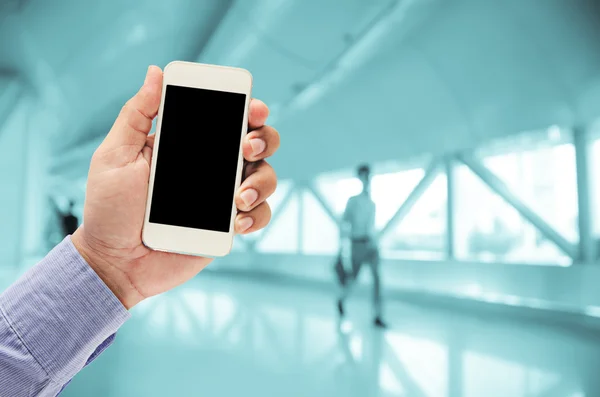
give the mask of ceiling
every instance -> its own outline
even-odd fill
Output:
[[[255,0],[169,0],[83,2],[72,0],[0,0],[0,36],[11,40],[0,40],[0,122],[26,90],[37,99],[36,116],[54,119],[37,121],[52,131],[44,131],[51,154],[50,173],[66,182],[84,179],[91,154],[109,128],[123,103],[139,87],[148,64],[163,66],[175,59],[242,66],[254,74],[254,95],[271,105],[273,121],[283,137],[281,151],[272,159],[281,178],[308,179],[321,172],[346,168],[360,162],[405,159],[474,147],[495,138],[557,124],[565,127],[588,125],[600,115],[600,5],[594,0],[500,1],[464,0]]]

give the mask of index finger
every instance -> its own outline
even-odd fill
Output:
[[[249,129],[252,130],[262,127],[265,123],[269,114],[269,110],[266,104],[260,100],[253,98],[250,103],[249,115],[248,119]]]

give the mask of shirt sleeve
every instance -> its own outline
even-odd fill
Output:
[[[372,208],[371,213],[370,222],[369,220],[370,234],[371,238],[376,239],[377,233],[376,224],[377,208],[374,202],[372,200],[371,202]]]
[[[78,371],[94,359],[112,342],[114,333],[129,317],[129,313],[116,297],[79,254],[68,236],[48,254],[43,260],[28,271],[16,282],[0,295],[0,396],[20,397],[25,396],[56,396]]]
[[[353,197],[350,197],[347,202],[342,218],[343,222],[349,222],[353,212],[352,203],[353,205]]]

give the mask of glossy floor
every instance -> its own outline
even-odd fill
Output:
[[[367,301],[357,298],[349,302],[349,321],[339,324],[335,313],[332,295],[309,289],[285,287],[245,280],[234,280],[207,274],[166,295],[148,300],[134,310],[132,319],[121,330],[114,345],[95,362],[78,375],[64,393],[63,397],[200,396],[262,396],[320,396],[511,397],[588,397],[600,395],[600,343],[593,336],[532,324],[525,324],[499,319],[476,317],[426,307],[387,302],[386,309],[391,328],[383,333],[370,327],[370,309]]]

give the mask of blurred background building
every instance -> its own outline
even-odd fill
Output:
[[[70,224],[81,221],[89,160],[125,101],[136,91],[149,64],[163,66],[175,59],[245,67],[254,75],[254,94],[271,107],[271,123],[282,133],[282,148],[272,161],[281,180],[271,201],[274,216],[268,229],[236,240],[233,254],[218,260],[189,284],[137,306],[114,346],[75,379],[63,396],[240,396],[590,397],[600,395],[600,342],[600,211],[600,2],[592,0],[369,0],[142,0],[138,1],[0,0],[0,288],[5,288],[60,240]],[[370,325],[369,272],[363,271],[359,292],[349,304],[349,323],[340,327],[335,310],[334,259],[340,248],[338,221],[348,198],[361,190],[354,173],[356,164],[370,162],[374,172],[372,191],[381,239],[382,275],[388,331],[374,331]]]

